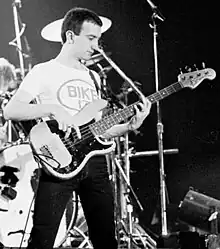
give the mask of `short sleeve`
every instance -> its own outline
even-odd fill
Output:
[[[34,98],[39,95],[42,90],[42,73],[41,66],[39,65],[35,65],[27,74],[24,78],[19,87],[18,91],[22,90],[27,92]]]

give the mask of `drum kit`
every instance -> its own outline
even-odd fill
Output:
[[[0,220],[1,224],[0,231],[0,241],[4,246],[11,247],[26,247],[32,226],[33,204],[37,186],[40,167],[33,156],[24,125],[20,124],[14,124],[6,120],[4,126],[7,130],[8,140],[0,147]],[[118,240],[122,240],[128,244],[128,248],[131,248],[131,243],[141,243],[143,248],[156,248],[156,243],[139,225],[136,218],[132,216],[132,205],[127,193],[133,194],[140,208],[142,207],[130,184],[129,169],[129,158],[132,157],[128,145],[130,144],[126,135],[115,142],[119,144],[123,143],[125,151],[121,151],[118,147],[117,154],[113,154],[106,156],[109,168],[111,179],[114,186],[115,198],[115,203],[117,207],[115,211],[116,229],[116,233]],[[67,206],[63,216],[54,246],[59,247],[77,246],[80,248],[91,248],[92,246],[88,238],[88,231],[79,198],[74,193]],[[99,74],[104,86],[107,86],[106,78],[109,71],[113,68],[120,74],[124,81],[129,82],[131,81],[118,67],[109,57],[111,53],[105,53],[101,50],[84,63],[88,67],[96,65],[100,69]],[[63,19],[59,19],[46,25],[41,32],[41,36],[46,40],[53,42],[61,42],[61,37],[60,32]],[[112,25],[111,20],[105,17],[100,16],[103,24],[102,29],[102,33],[106,32]],[[139,95],[139,89],[131,83],[127,88],[123,90],[123,94],[127,94],[132,91],[136,91]],[[14,94],[8,93],[3,93],[0,97],[3,99],[2,103],[6,104]],[[106,58],[110,65],[103,68],[100,62]],[[16,138],[13,142],[13,133],[16,132]],[[116,94],[114,97],[120,102],[121,101]],[[118,174],[120,175],[120,180],[116,179]]]

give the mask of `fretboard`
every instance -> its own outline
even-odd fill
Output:
[[[125,121],[129,118],[133,116],[135,113],[134,105],[136,105],[140,102],[136,102],[110,115],[105,117],[102,119],[90,125],[90,128],[94,135],[101,135],[105,133],[106,131],[115,125],[119,124]],[[178,91],[182,89],[184,87],[178,82],[177,82],[173,84],[150,95],[151,96],[146,97],[152,104],[157,102]]]

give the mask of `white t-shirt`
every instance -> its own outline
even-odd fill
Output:
[[[39,103],[46,104],[57,104],[62,106],[73,115],[75,114],[83,107],[87,104],[99,98],[95,84],[90,75],[88,70],[83,71],[65,66],[56,61],[57,60],[52,59],[52,60],[42,63],[35,65],[29,73],[25,77],[20,85],[19,90],[24,90],[32,95],[33,99],[37,97]],[[100,85],[100,79],[97,73],[93,71],[96,80]]]

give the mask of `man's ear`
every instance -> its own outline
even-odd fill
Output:
[[[73,32],[73,31],[68,30],[67,32],[66,30],[66,37],[67,43],[71,44],[74,43],[75,35]]]

